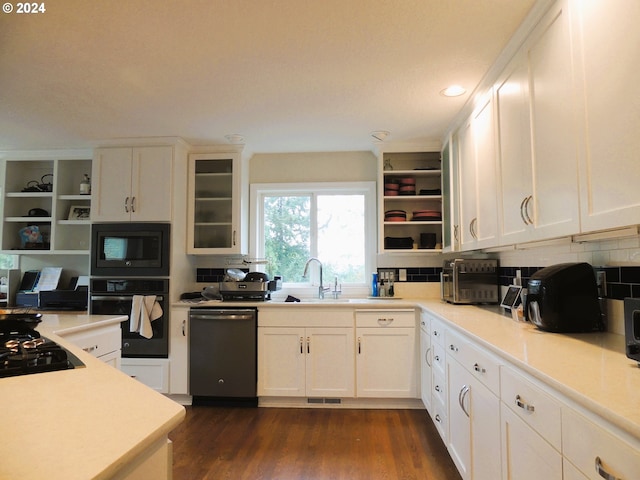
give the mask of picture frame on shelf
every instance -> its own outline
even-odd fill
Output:
[[[71,206],[69,211],[68,220],[90,220],[90,213],[91,207],[86,205],[79,206]]]

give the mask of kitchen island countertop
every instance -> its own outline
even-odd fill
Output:
[[[0,379],[0,416],[4,433],[0,438],[0,479],[105,479],[110,478],[158,441],[163,438],[184,419],[185,411],[183,407],[85,352],[67,341],[61,335],[121,322],[127,317],[108,315],[44,314],[38,329],[42,334],[70,350],[85,364],[85,368],[34,374]]]

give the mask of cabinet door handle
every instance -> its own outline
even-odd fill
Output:
[[[136,197],[134,196],[132,197],[131,198],[131,212],[135,213],[136,209],[135,208],[135,201]]]
[[[183,320],[182,323],[182,334],[184,338],[186,335],[186,320]]]
[[[470,387],[464,384],[460,391],[458,396],[459,404],[462,410],[469,419],[470,415],[464,405],[464,401],[466,396],[469,392],[470,391]]]
[[[524,213],[529,224],[533,226],[534,222],[529,214],[529,203],[533,200],[533,196],[532,195],[528,197],[527,196],[526,201],[524,207]]]
[[[432,367],[432,365],[429,361],[429,354],[431,351],[431,347],[429,347],[425,353],[425,363],[430,367]]]
[[[303,343],[304,340],[303,337],[300,337],[300,354],[304,354]]]
[[[524,224],[528,226],[528,222],[526,218],[525,217],[525,205],[529,197],[524,197],[520,205],[520,212],[521,218]]]
[[[606,480],[623,480],[607,472],[602,465],[601,459],[598,455],[595,459],[595,465],[596,471],[600,477],[604,478]]]
[[[473,368],[474,368],[475,371],[482,374],[486,373],[486,369],[482,367],[480,367],[478,363],[475,363]]]
[[[515,402],[518,407],[523,409],[526,411],[530,412],[534,412],[536,408],[532,405],[522,401],[520,395],[516,395],[516,397]]]
[[[361,354],[361,337],[358,337],[358,354]]]
[[[236,230],[234,230],[232,234],[232,245],[235,246],[236,244]]]
[[[307,337],[306,341],[307,345],[307,352],[309,355],[310,351],[310,337]]]
[[[125,199],[124,204],[125,213],[130,213],[129,208],[129,197],[128,195]]]
[[[458,225],[454,225],[453,235],[456,242],[458,241],[459,230],[459,226]]]

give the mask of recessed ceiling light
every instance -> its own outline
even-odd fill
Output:
[[[391,133],[387,131],[375,131],[371,133],[371,136],[375,139],[379,141],[383,141],[387,138],[386,137]]]
[[[466,93],[466,89],[459,85],[453,85],[444,89],[440,92],[443,96],[452,97],[460,96]]]
[[[239,134],[227,134],[229,135],[225,135],[225,137],[230,143],[235,145],[242,144],[243,144],[244,140],[243,136]]]

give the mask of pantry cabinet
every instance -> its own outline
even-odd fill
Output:
[[[627,71],[627,66],[636,64],[640,54],[640,31],[637,26],[637,20],[640,16],[640,3],[633,0],[619,0],[614,2],[575,2],[573,31],[575,40],[574,57],[578,82],[576,82],[577,97],[580,101],[579,124],[580,131],[585,140],[580,157],[580,198],[582,231],[587,232],[635,225],[640,222],[640,191],[637,187],[640,176],[640,164],[638,157],[640,146],[637,133],[640,129],[640,101],[636,91],[636,76]]]
[[[442,233],[443,229],[442,206],[442,177],[441,154],[438,149],[430,150],[419,146],[412,149],[408,148],[387,149],[380,152],[379,159],[379,202],[380,208],[379,253],[430,253],[442,251]]]
[[[214,153],[210,154],[193,154],[189,156],[188,195],[187,254],[242,254],[247,252],[247,223],[242,214],[245,209],[246,197],[245,183],[242,183],[241,158],[239,153]]]
[[[71,151],[15,152],[6,155],[2,164],[4,183],[2,199],[2,235],[1,248],[5,253],[52,254],[75,254],[88,255],[90,243],[90,213],[92,205],[92,195],[80,193],[80,186],[85,174],[90,174],[92,168],[91,151]]]
[[[105,147],[96,150],[92,169],[94,203],[92,209],[92,220],[108,222],[114,221],[125,222],[131,221],[150,222],[170,222],[172,218],[172,194],[173,188],[172,177],[174,158],[174,146],[144,146],[142,147]]]
[[[389,398],[418,398],[417,375],[416,314],[412,308],[405,310],[356,310],[356,393],[358,397]]]

